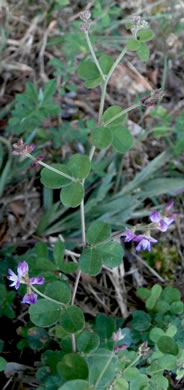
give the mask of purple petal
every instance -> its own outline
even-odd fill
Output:
[[[159,212],[155,210],[155,211],[152,212],[150,216],[150,220],[155,223],[161,222],[160,221],[161,217]]]
[[[24,295],[22,302],[24,304],[31,304],[29,305],[34,304],[37,302],[37,294],[32,293],[28,293]]]
[[[164,209],[165,212],[167,212],[171,209],[172,209],[174,205],[174,201],[172,200],[170,200],[166,205]]]
[[[15,289],[18,289],[20,285],[20,281],[18,276],[10,269],[8,270],[9,274],[8,278],[12,283],[11,282],[10,287],[15,287]]]
[[[166,217],[165,216],[164,221],[168,226],[174,222],[174,218],[172,216],[168,217],[170,216]]]
[[[126,227],[125,231],[125,235],[124,233],[121,237],[125,237],[125,242],[129,242],[133,240],[135,241],[136,237],[137,237],[130,229]]]
[[[45,280],[45,278],[43,277],[33,277],[29,279],[29,284],[32,285],[36,284],[40,285],[44,284]]]
[[[162,219],[160,222],[159,230],[163,231],[161,232],[166,232],[168,230],[168,226],[170,226],[165,222],[166,221]]]
[[[18,264],[17,270],[19,277],[20,277],[24,276],[28,274],[29,268],[27,262],[24,261]]]
[[[151,251],[151,244],[149,240],[145,238],[142,238],[142,241],[141,239],[139,243],[136,247],[136,250],[139,251],[142,249],[145,250]]]

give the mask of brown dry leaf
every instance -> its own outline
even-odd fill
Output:
[[[111,78],[109,82],[110,86],[119,90],[128,90],[128,92],[132,95],[134,95],[138,93],[142,93],[151,89],[147,87],[149,84],[143,76],[137,74],[124,65],[118,65]]]
[[[25,206],[23,201],[13,201],[9,204],[9,208],[16,216],[21,215],[25,215]]]

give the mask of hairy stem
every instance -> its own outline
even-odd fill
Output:
[[[49,297],[43,293],[41,292],[36,288],[32,285],[31,284],[31,289],[39,295],[44,298],[52,302],[62,306],[65,307],[65,303],[64,305],[63,303],[56,300],[50,297]]]
[[[96,65],[103,80],[105,80],[105,75],[104,75],[99,63],[98,59],[97,58],[91,43],[89,36],[87,31],[85,31],[86,40],[90,51],[94,61]]]

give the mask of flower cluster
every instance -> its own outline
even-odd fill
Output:
[[[117,344],[115,345],[114,349],[114,353],[117,354],[119,350],[124,350],[128,348],[128,345],[127,344],[123,344],[122,340],[124,339],[125,335],[122,335],[121,329],[118,329],[118,331],[113,333],[112,336],[113,341]]]
[[[16,149],[11,153],[14,155],[20,155],[24,158],[26,157],[30,157],[30,155],[33,151],[35,147],[35,145],[34,144],[28,145],[23,142],[22,138],[15,144],[13,144],[14,149]],[[39,161],[42,161],[44,157],[41,155],[40,155],[36,158],[32,156],[31,158],[36,161],[34,161],[33,165],[35,168],[38,167]]]
[[[132,16],[131,21],[131,25],[130,29],[135,38],[137,37],[137,34],[139,30],[145,29],[149,28],[149,26],[148,22],[141,18],[140,16],[136,15],[137,16]]]
[[[141,98],[141,101],[142,105],[149,107],[154,105],[157,104],[158,100],[163,98],[165,94],[161,89],[156,89],[158,90],[152,90],[150,94],[151,95],[144,96],[146,97]]]
[[[150,231],[153,230],[159,230],[163,232],[166,232],[171,224],[173,223],[178,212],[176,211],[169,213],[170,211],[173,207],[173,201],[170,201],[166,206],[163,211],[164,212],[160,213],[156,210],[153,211],[150,216],[151,223],[147,225],[143,226],[134,227],[134,232],[128,228],[125,229],[125,233],[122,234],[121,237],[124,238],[125,242],[130,242],[132,241],[137,243],[136,250],[138,251],[142,250],[146,250],[151,251],[151,246],[152,244],[157,242],[159,240],[157,240],[151,236]],[[144,231],[144,232],[145,233],[136,235],[135,230],[140,230],[140,229]]]
[[[22,138],[15,144],[13,144],[13,146],[15,150],[13,151],[13,155],[22,155],[31,154],[35,147],[35,145],[33,144],[29,145],[25,144],[24,143],[22,139]]]
[[[88,32],[91,24],[92,23],[91,20],[91,14],[89,10],[86,10],[80,13],[80,19],[85,23],[82,23],[80,27],[81,31]]]
[[[37,301],[37,294],[33,293],[31,287],[33,285],[40,285],[44,284],[44,280],[45,281],[43,277],[35,277],[29,278],[28,271],[29,273],[29,268],[27,262],[23,261],[24,262],[19,263],[17,269],[17,275],[10,269],[8,270],[9,274],[8,279],[12,282],[9,287],[15,287],[16,291],[20,286],[20,284],[26,284],[27,286],[27,292],[24,296],[22,302],[22,303],[26,304],[35,304]]]

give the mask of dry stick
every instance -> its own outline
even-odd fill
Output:
[[[134,253],[133,256],[142,264],[155,276],[157,277],[160,282],[165,282],[165,281],[152,267],[148,265],[146,261],[144,261],[141,257]]]

